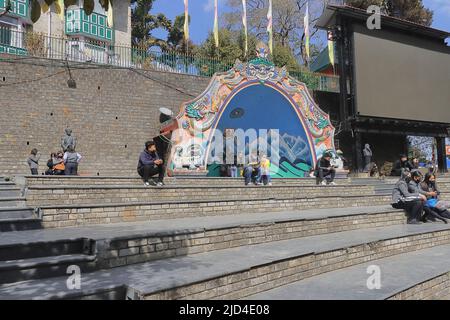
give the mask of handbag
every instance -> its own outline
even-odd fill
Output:
[[[428,199],[425,204],[425,206],[431,208],[435,208],[438,203],[438,199],[432,198],[433,199]]]

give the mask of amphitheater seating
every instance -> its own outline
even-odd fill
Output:
[[[143,187],[139,179],[123,177],[60,177],[20,177],[2,187],[6,195],[17,190],[14,206],[0,208],[0,217],[31,219],[39,221],[38,225],[23,231],[19,228],[5,228],[0,239],[0,299],[242,299],[254,298],[273,299],[341,298],[346,299],[390,299],[445,298],[450,295],[448,280],[450,256],[444,254],[450,244],[450,226],[440,223],[429,223],[415,226],[405,225],[404,212],[389,207],[390,193],[395,180],[355,179],[340,179],[335,187],[316,186],[314,179],[276,179],[272,187],[255,186],[243,187],[241,179],[189,178],[167,179],[167,186],[162,189]],[[381,291],[366,289],[367,265],[377,264],[389,271],[389,285]],[[76,290],[68,290],[65,285],[67,265],[79,265],[89,286]],[[411,276],[398,276],[409,262],[415,262],[426,258],[428,268]],[[440,183],[444,199],[450,200],[450,177],[440,177]],[[365,280],[346,283],[335,282],[327,289],[324,283],[340,278]],[[304,288],[315,287],[309,292]]]

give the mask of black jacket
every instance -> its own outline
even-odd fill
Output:
[[[324,158],[320,158],[316,165],[316,170],[319,170],[320,168],[325,169],[327,169],[331,167],[332,166],[330,161]]]
[[[407,160],[408,161],[403,162],[399,160],[397,160],[394,165],[392,171],[395,172],[395,171],[398,172],[402,169],[408,168],[411,172],[414,168],[411,163]]]

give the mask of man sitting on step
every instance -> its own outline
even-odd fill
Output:
[[[163,167],[163,160],[159,158],[154,141],[147,141],[145,144],[145,150],[141,152],[139,159],[137,170],[139,175],[142,177],[146,186],[150,185],[149,178],[157,174],[158,174],[158,182],[155,184],[158,186],[163,186],[163,180],[164,176]]]
[[[401,172],[401,177],[394,187],[392,195],[392,207],[396,209],[405,209],[407,216],[407,224],[420,224],[420,221],[426,199],[425,196],[417,192],[413,193],[409,191],[408,185],[411,180],[411,173],[407,168]]]
[[[319,184],[323,185],[327,185],[327,180],[330,185],[336,185],[334,181],[335,177],[336,171],[333,165],[331,164],[332,154],[326,151],[323,155],[317,162],[314,174],[316,178],[316,183]]]

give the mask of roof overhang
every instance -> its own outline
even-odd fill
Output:
[[[340,16],[346,18],[355,20],[357,22],[365,23],[372,13],[368,13],[364,10],[346,5],[327,5],[323,13],[316,23],[316,27],[320,29],[327,29],[331,28],[337,24],[337,17]],[[411,22],[398,18],[385,15],[381,15],[381,23],[385,26],[393,28],[402,31],[410,32],[420,36],[425,36],[432,39],[444,41],[450,37],[450,32],[428,27],[426,26]]]

